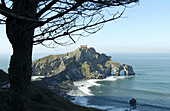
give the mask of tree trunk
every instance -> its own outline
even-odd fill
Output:
[[[9,16],[8,18],[7,16],[6,29],[7,36],[13,48],[13,54],[11,57],[9,70],[10,90],[10,103],[9,110],[12,111],[29,111],[29,91],[30,81],[32,73],[32,51],[33,41],[34,29],[32,29],[28,31],[24,31],[32,22],[27,21],[25,20],[17,19],[13,17]],[[36,2],[32,2],[37,0],[15,0],[13,4],[13,12],[18,13],[16,14],[21,15],[27,17],[35,17],[36,10],[36,6],[32,4]]]
[[[11,57],[9,72],[10,82],[10,111],[29,111],[29,88],[32,71],[31,72],[32,58],[32,47],[31,45],[23,46],[24,45],[22,41],[20,41],[17,46],[13,45],[13,55]]]

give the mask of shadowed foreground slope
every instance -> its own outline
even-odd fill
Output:
[[[52,92],[46,89],[43,89],[38,87],[33,84],[31,84],[30,91],[31,100],[30,109],[31,107],[30,111],[40,111],[38,110],[45,111],[102,111],[97,109],[84,107],[77,105],[76,105],[72,103],[68,100],[60,96],[59,96]],[[9,100],[8,97],[9,91],[7,90],[2,90],[0,87],[0,111],[6,111],[7,107],[8,109],[8,104]],[[1,70],[0,71],[0,78],[1,82],[3,82],[8,80],[8,75]],[[3,76],[3,81],[1,79]]]

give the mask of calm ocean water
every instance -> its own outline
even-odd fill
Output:
[[[110,81],[106,80],[95,82],[99,85],[95,85],[89,88],[90,92],[94,96],[87,96],[86,99],[86,106],[99,107],[97,108],[105,109],[111,111],[124,111],[128,109],[130,109],[130,107],[128,103],[130,99],[135,98],[137,101],[137,111],[170,111],[170,54],[112,54],[112,60],[116,62],[121,62],[127,64],[132,65],[136,73],[137,74],[133,77],[120,77],[115,80]],[[78,103],[79,105],[79,101],[74,101]]]
[[[110,111],[125,111],[126,109],[130,109],[130,107],[128,103],[131,98],[135,98],[137,101],[137,111],[170,111],[170,54],[111,54],[112,58],[113,61],[117,62],[121,62],[127,64],[132,65],[134,70],[135,70],[136,74],[134,77],[120,77],[115,80],[106,81],[106,80],[101,81],[97,81],[96,83],[101,85],[94,85],[89,88],[90,92],[94,96],[89,96],[77,98],[74,102],[82,105],[100,108],[103,109]],[[7,72],[9,61],[9,55],[1,54],[0,57],[0,69],[2,69]],[[33,60],[40,58],[40,55],[35,55]]]
[[[8,72],[9,65],[10,59],[11,54],[8,54],[0,53],[0,69],[5,70],[3,71]],[[50,54],[33,54],[32,61],[33,59],[33,61],[38,59],[49,55]]]

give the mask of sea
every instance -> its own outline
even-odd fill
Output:
[[[108,111],[170,111],[170,54],[106,54],[112,56],[112,60],[115,62],[121,62],[125,64],[131,65],[136,73],[136,76],[128,76],[130,77],[125,76],[123,71],[121,72],[121,76],[119,77],[110,76],[105,79],[99,80],[95,80],[95,79],[79,81],[74,82],[74,85],[78,87],[78,91],[71,91],[67,94],[73,96],[71,101],[76,104],[89,107],[93,107],[101,109]],[[1,54],[0,57],[0,69],[3,69],[6,73],[9,65],[9,60],[10,56],[5,55]],[[132,98],[136,99],[137,103],[136,102],[136,107],[130,107],[129,102]],[[42,57],[39,55],[34,55],[33,61]]]

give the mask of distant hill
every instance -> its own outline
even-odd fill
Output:
[[[33,84],[32,83],[30,89],[31,102],[30,106],[31,110],[29,111],[102,111],[97,109],[84,107],[77,105],[76,105],[72,103],[68,100],[60,96],[59,96],[52,92],[47,89],[43,89],[38,87]],[[8,100],[9,92],[8,90],[4,90],[0,89],[0,111],[7,111],[9,99]],[[4,71],[0,70],[0,78],[1,82],[9,81],[8,80],[8,76]]]

